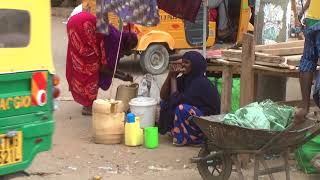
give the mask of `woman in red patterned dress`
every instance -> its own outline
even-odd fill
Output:
[[[112,74],[117,60],[117,51],[120,38],[120,32],[110,25],[109,26],[110,35],[104,35],[96,32],[96,17],[87,12],[82,12],[73,16],[72,16],[68,22],[67,27],[68,36],[69,40],[68,44],[66,68],[66,76],[69,86],[69,88],[75,101],[84,106],[83,107],[82,115],[91,115],[91,109],[93,102],[97,97],[99,87],[106,91],[110,87]],[[137,36],[133,33],[124,31],[121,43],[120,53],[119,58],[126,54],[137,45]],[[120,78],[123,80],[132,81],[132,76],[121,74],[118,72],[115,77]]]

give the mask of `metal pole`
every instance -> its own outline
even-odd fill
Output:
[[[202,53],[205,58],[206,58],[206,47],[207,41],[206,43],[207,37],[207,12],[208,2],[207,0],[203,0],[203,51]]]

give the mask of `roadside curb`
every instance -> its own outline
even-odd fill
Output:
[[[73,9],[72,7],[64,8],[66,7],[52,7],[51,10],[51,15],[57,17],[59,17],[67,19],[70,15]]]

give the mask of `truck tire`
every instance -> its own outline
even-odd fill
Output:
[[[165,46],[164,46],[160,44],[153,44],[148,47],[146,51],[144,51],[141,55],[140,64],[142,69],[146,72],[154,75],[158,75],[164,73],[167,69],[169,62],[169,55],[168,51]]]

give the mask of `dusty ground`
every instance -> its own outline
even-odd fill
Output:
[[[161,180],[165,179],[170,180],[201,180],[195,165],[189,163],[190,158],[197,155],[199,148],[185,147],[179,148],[172,146],[170,139],[167,137],[160,137],[160,148],[153,150],[149,150],[142,147],[130,148],[123,145],[97,145],[92,142],[90,130],[90,117],[84,117],[80,115],[80,106],[69,100],[72,99],[68,91],[65,79],[65,56],[67,47],[66,43],[67,39],[65,31],[64,19],[55,17],[53,19],[53,54],[57,73],[62,79],[61,90],[62,88],[62,100],[60,103],[60,109],[55,113],[56,127],[53,149],[49,152],[42,153],[35,159],[31,167],[26,171],[32,175],[28,177],[21,174],[17,174],[8,176],[4,179],[25,180],[23,179],[38,180],[86,180],[90,179],[94,176],[99,175],[108,180]],[[138,62],[132,61],[130,58],[120,64],[119,68],[133,73],[137,81],[141,78],[142,74]],[[292,179],[297,180],[320,179],[320,176],[307,176],[301,173],[293,165],[292,172]],[[295,99],[299,91],[297,81],[289,80],[289,98]],[[155,77],[157,85],[161,85],[165,75]],[[152,91],[153,96],[156,97],[159,89],[156,84]],[[112,97],[114,97],[115,90],[117,86],[123,82],[116,80],[113,90]],[[285,179],[283,172],[276,175],[277,180]],[[100,97],[109,98],[109,92],[101,92]],[[246,179],[251,179],[252,172],[246,171]],[[279,163],[280,160],[270,162],[270,166]],[[234,173],[231,179],[236,179],[237,175]],[[266,176],[260,179],[267,179]]]
[[[171,143],[170,139],[164,136],[160,137],[160,148],[153,150],[149,150],[142,147],[131,148],[123,145],[97,145],[92,142],[90,130],[90,118],[79,115],[80,107],[73,102],[61,102],[60,109],[55,115],[56,123],[56,129],[53,148],[50,152],[40,154],[35,160],[32,165],[27,171],[32,176],[28,177],[21,174],[9,176],[5,179],[24,180],[24,179],[37,180],[86,180],[90,179],[94,176],[99,175],[108,180],[150,180],[151,178],[155,180],[161,180],[165,179],[172,180],[201,180],[195,165],[189,163],[190,158],[196,156],[199,150],[198,148],[188,147],[174,147]],[[310,179],[315,180],[320,178],[320,176],[307,176],[301,173],[293,165],[292,169],[292,179],[297,180],[305,180]],[[284,173],[276,174],[276,179],[280,180],[284,179]],[[245,172],[248,179],[252,179],[252,172],[250,170]],[[269,162],[269,166],[277,164],[281,161],[279,160]],[[237,179],[237,174],[234,172],[231,179]],[[264,177],[260,179],[265,179],[268,177]]]

